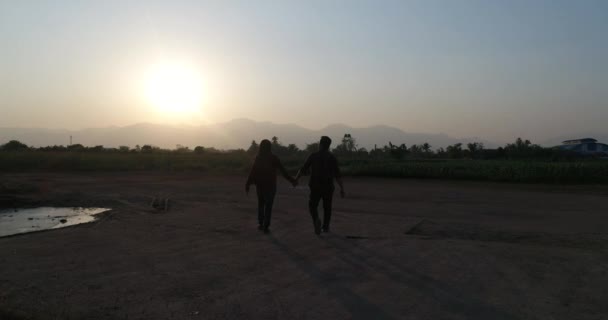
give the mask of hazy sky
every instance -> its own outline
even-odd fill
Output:
[[[200,124],[247,118],[319,128],[332,122],[359,126],[387,124],[412,132],[443,132],[456,137],[475,136],[500,142],[522,136],[537,140],[584,132],[606,132],[608,113],[608,1],[540,1],[536,0],[480,1],[162,1],[48,1],[0,0],[0,126],[76,128],[134,124],[139,122]],[[151,66],[167,62],[187,66],[203,79],[201,112],[170,112],[156,108],[143,93]]]

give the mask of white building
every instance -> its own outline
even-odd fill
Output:
[[[578,153],[584,155],[603,155],[608,154],[608,144],[598,143],[596,139],[590,138],[583,138],[581,139],[567,140],[562,142],[562,145],[557,147],[562,150],[566,150]]]

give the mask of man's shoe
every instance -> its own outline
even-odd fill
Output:
[[[269,227],[268,229],[267,227],[263,229],[263,231],[265,234],[269,234],[270,232]]]
[[[318,235],[322,234],[321,233],[321,224],[320,220],[315,220],[315,233]]]
[[[322,232],[326,233],[330,232],[329,228],[322,228]]]
[[[264,229],[262,225],[259,225],[258,227],[258,231],[259,229],[260,231]]]

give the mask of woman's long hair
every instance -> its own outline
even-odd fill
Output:
[[[258,156],[268,156],[272,154],[271,151],[271,142],[267,139],[265,139],[260,142],[259,147]]]

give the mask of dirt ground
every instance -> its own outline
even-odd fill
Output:
[[[56,174],[0,175],[6,190],[19,190],[0,199],[3,207],[18,205],[102,206],[114,209],[95,223],[43,232],[0,238],[0,319],[70,319],[608,319],[608,188],[599,186],[554,186],[497,184],[470,182],[360,178],[345,178],[347,199],[336,199],[331,233],[315,236],[307,207],[307,187],[292,188],[281,180],[269,236],[257,230],[255,191],[247,197],[244,192],[244,177],[195,174],[123,173],[86,175]],[[171,198],[169,211],[155,210],[150,204],[155,196]]]

